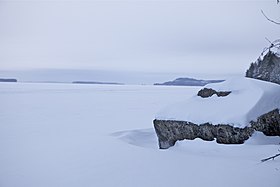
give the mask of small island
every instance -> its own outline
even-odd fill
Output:
[[[156,83],[153,85],[159,85],[176,86],[204,86],[210,83],[217,83],[225,81],[223,80],[199,80],[192,78],[179,78],[175,79],[175,80],[162,83]]]
[[[0,78],[0,82],[17,82],[17,79],[11,78]]]

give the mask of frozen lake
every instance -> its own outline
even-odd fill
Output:
[[[201,88],[196,87],[135,86],[131,85],[99,85],[16,83],[0,83],[0,187],[91,187],[112,186],[129,187],[133,186],[150,187],[213,186],[218,187],[257,186],[280,187],[280,159],[261,163],[260,160],[278,153],[280,139],[274,138],[263,140],[260,134],[256,134],[254,138],[244,145],[219,145],[214,142],[205,142],[200,140],[179,142],[173,147],[167,150],[159,150],[152,122],[157,112],[162,108],[172,103],[188,99]]]

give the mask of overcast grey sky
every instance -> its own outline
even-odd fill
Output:
[[[191,1],[187,0],[179,1],[158,0],[154,1],[138,1],[134,0],[120,1],[77,1],[58,0],[6,1],[0,0],[0,70],[11,69],[57,68],[68,69],[94,69],[157,72],[228,73],[243,73],[250,63],[256,59],[264,47],[268,45],[265,37],[272,39],[279,38],[280,27],[269,22],[263,16],[259,10],[263,9],[269,17],[280,20],[280,7],[276,4],[276,0],[254,1]]]

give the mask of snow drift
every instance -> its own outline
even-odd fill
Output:
[[[214,125],[221,124],[228,124],[234,127],[243,128],[250,125],[250,121],[256,120],[258,117],[275,109],[280,108],[280,86],[276,84],[268,82],[247,78],[234,78],[221,83],[210,84],[204,87],[209,88],[219,91],[232,91],[227,97],[219,97],[215,95],[207,98],[203,98],[195,95],[187,100],[167,107],[159,112],[156,116],[156,119],[161,120],[165,120],[188,121],[199,125],[200,124],[210,123]]]

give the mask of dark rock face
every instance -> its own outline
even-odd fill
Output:
[[[213,96],[215,94],[219,97],[223,97],[227,96],[232,92],[230,91],[221,91],[217,92],[217,91],[210,88],[204,88],[200,90],[197,95],[203,98],[207,98]]]
[[[216,137],[216,141],[217,143],[226,144],[242,144],[252,135],[254,131],[253,129],[249,127],[241,128],[234,127],[227,125],[217,125],[217,129],[216,127],[217,132]]]
[[[177,140],[183,140],[185,139],[192,140],[196,138],[200,138],[207,141],[212,141],[216,138],[216,143],[229,144],[241,144],[251,136],[254,130],[251,128],[247,127],[243,129],[234,127],[227,125],[212,125],[208,123],[200,125],[195,124],[190,122],[179,121],[167,120],[154,120],[154,126],[159,142],[159,147],[162,149],[166,149],[174,145]]]
[[[263,133],[268,136],[280,136],[280,119],[279,108],[260,116],[255,123],[253,120],[251,123],[251,127],[239,128],[224,124],[213,125],[209,123],[202,124],[198,125],[190,122],[185,121],[163,120],[158,120],[156,119],[153,121],[155,130],[158,137],[159,144],[159,148],[166,149],[174,145],[176,141],[185,139],[192,140],[196,138],[200,138],[207,141],[213,141],[215,138],[217,143],[224,144],[244,144],[245,140],[249,139],[255,130]]]
[[[263,115],[258,118],[256,122],[251,122],[251,125],[255,130],[263,132],[265,135],[270,136],[280,136],[280,118],[279,109],[276,109]]]
[[[246,72],[246,77],[262,80],[271,82],[275,83],[280,84],[280,57],[279,57],[274,53],[270,51],[264,56],[263,60],[257,60],[257,62],[251,64],[249,68]]]

